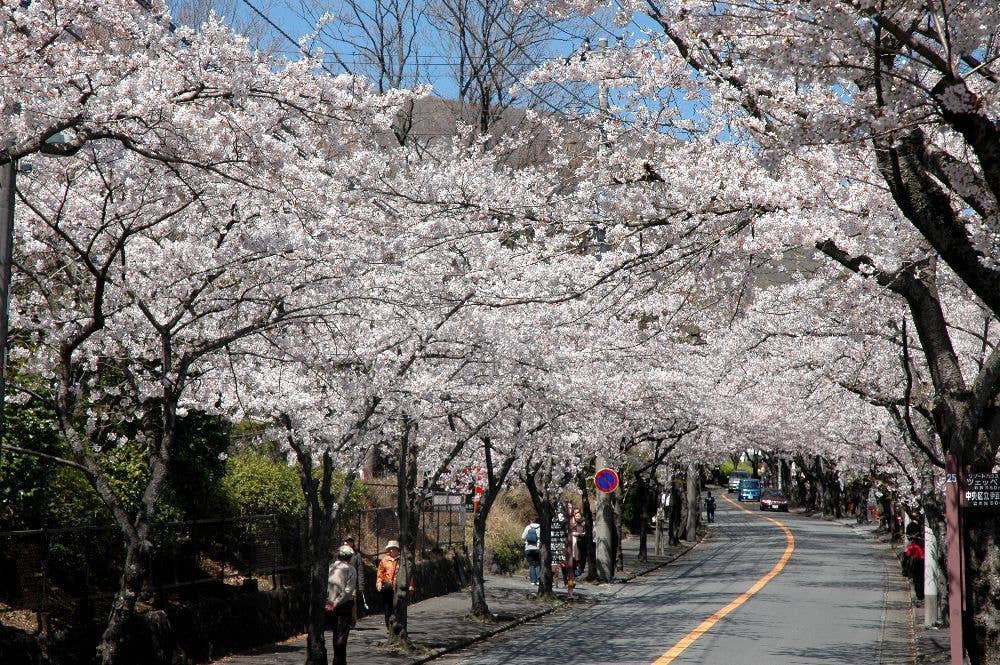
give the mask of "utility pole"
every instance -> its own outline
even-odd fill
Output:
[[[11,279],[16,178],[17,164],[15,160],[9,158],[6,162],[0,165],[0,441],[4,437],[6,430],[4,415],[7,370],[9,318],[10,284]]]

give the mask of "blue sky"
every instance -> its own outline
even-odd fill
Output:
[[[265,30],[264,43],[276,44],[279,52],[289,57],[296,57],[298,50],[297,41],[314,30],[312,23],[304,19],[286,5],[285,0],[219,0],[216,4],[224,9],[238,26],[253,20]],[[425,33],[421,41],[420,50],[405,71],[408,75],[420,71],[419,79],[411,78],[410,85],[432,83],[437,95],[454,98],[458,93],[452,74],[455,64],[455,57],[444,52],[429,23],[425,19],[419,28]],[[563,24],[556,24],[544,49],[551,58],[563,58],[582,46],[584,37]],[[337,56],[350,67],[361,65],[358,54],[341,47],[337,51]],[[344,71],[330,52],[334,49],[328,43],[322,47],[329,54],[327,60],[329,70],[336,73]],[[191,0],[167,0],[175,7]],[[597,31],[597,24],[590,24],[584,30]],[[533,62],[515,63],[527,67]],[[261,19],[257,12],[266,17],[266,21]],[[330,4],[336,7],[336,0],[331,0]],[[293,3],[299,0],[289,0]]]

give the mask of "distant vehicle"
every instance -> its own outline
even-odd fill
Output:
[[[761,482],[759,479],[745,478],[739,482],[738,497],[738,501],[755,501],[760,499],[761,495]]]
[[[771,510],[788,512],[788,500],[779,489],[764,489],[760,495],[760,510]]]
[[[736,470],[729,475],[728,484],[728,492],[733,493],[738,492],[741,480],[750,478],[750,474],[745,471]]]

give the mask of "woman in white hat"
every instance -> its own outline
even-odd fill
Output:
[[[329,567],[326,609],[326,619],[327,627],[332,633],[334,652],[333,665],[346,665],[346,649],[349,633],[355,622],[354,606],[357,577],[355,569],[349,564],[355,552],[349,545],[342,545],[336,552],[336,560]]]
[[[394,610],[395,591],[400,563],[400,549],[398,540],[391,540],[386,543],[385,554],[380,558],[376,580],[376,590],[380,594],[384,611],[384,619],[387,630]],[[414,585],[412,577],[409,584],[409,591],[414,591]]]

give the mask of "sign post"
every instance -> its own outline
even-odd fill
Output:
[[[947,562],[947,584],[949,612],[950,665],[962,665],[964,648],[963,635],[964,583],[963,539],[961,529],[959,482],[959,466],[957,458],[953,453],[946,456],[945,507]]]

